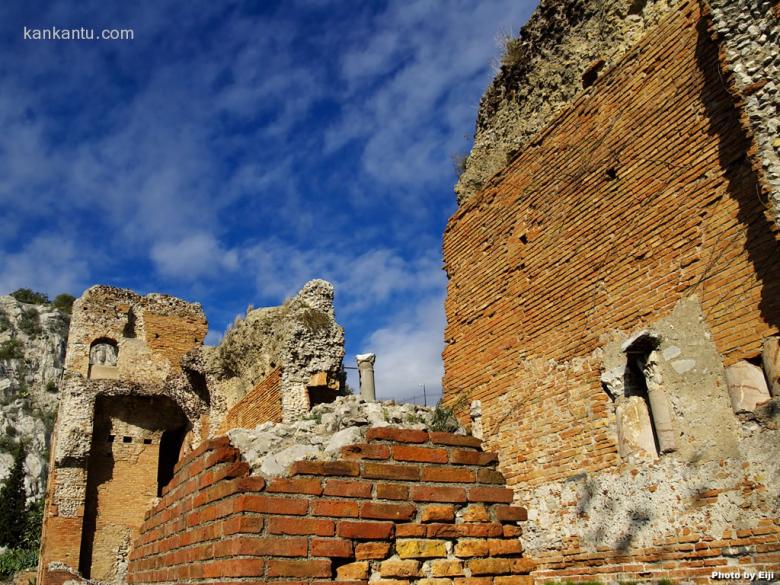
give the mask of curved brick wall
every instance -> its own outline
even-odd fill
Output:
[[[266,582],[303,583],[340,582],[365,583],[372,574],[379,574],[384,585],[524,585],[534,563],[522,557],[518,522],[526,519],[525,509],[508,505],[512,500],[512,491],[503,487],[504,477],[495,470],[496,455],[482,452],[477,439],[449,434],[375,427],[368,432],[367,443],[343,448],[343,460],[332,462],[298,461],[291,470],[291,477],[267,480],[249,476],[249,468],[225,437],[210,441],[179,463],[176,474],[158,505],[148,513],[139,538],[130,557],[129,582],[139,584],[166,583],[253,583]]]

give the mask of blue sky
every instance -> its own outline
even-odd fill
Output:
[[[293,0],[278,3],[189,0],[152,2],[46,2],[9,0],[0,9],[0,293],[23,287],[78,295],[91,284],[104,283],[145,292],[160,291],[202,303],[210,322],[209,342],[215,342],[234,317],[249,306],[278,305],[310,278],[323,277],[335,283],[337,318],[348,334],[346,365],[353,366],[355,353],[377,352],[377,388],[380,396],[401,398],[420,393],[422,383],[432,395],[440,392],[446,278],[441,269],[441,237],[447,218],[455,210],[453,155],[469,149],[479,100],[494,73],[502,36],[516,31],[528,18],[536,0],[396,0],[392,2]],[[25,28],[133,29],[133,41],[35,41],[22,38]]]

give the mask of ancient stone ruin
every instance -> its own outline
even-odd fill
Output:
[[[525,585],[566,582],[708,582],[714,573],[780,575],[780,220],[777,128],[780,15],[777,2],[737,0],[545,0],[514,42],[481,104],[475,143],[457,188],[459,203],[443,238],[448,285],[444,399],[457,421],[443,411],[342,396],[343,331],[334,320],[332,286],[313,280],[283,306],[248,311],[214,348],[202,345],[207,325],[200,307],[171,297],[93,286],[74,305],[50,469],[38,581],[42,585],[85,582],[155,584]],[[361,355],[361,378],[370,383],[373,355]]]
[[[475,144],[458,186],[460,205],[447,226],[443,242],[448,286],[444,398],[499,457],[499,468],[530,515],[520,539],[537,566],[531,575],[536,583],[569,581],[709,581],[713,573],[780,573],[780,400],[778,389],[780,306],[778,143],[780,10],[776,2],[712,1],[542,1],[482,101]]]
[[[208,327],[201,307],[169,296],[154,294],[142,297],[130,291],[100,286],[92,287],[74,304],[51,460],[41,556],[40,583],[54,582],[46,574],[50,563],[59,563],[98,581],[123,582],[127,559],[146,512],[172,478],[177,461],[195,448],[230,428],[295,419],[316,403],[333,401],[341,390],[343,331],[333,318],[333,287],[324,281],[312,281],[281,307],[251,310],[229,330],[217,348],[202,345]]]

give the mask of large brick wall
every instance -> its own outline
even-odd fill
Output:
[[[780,564],[776,499],[767,445],[776,444],[776,433],[757,440],[756,428],[742,425],[728,407],[723,368],[743,359],[760,358],[762,340],[777,333],[780,322],[780,268],[777,229],[767,215],[750,161],[751,148],[720,70],[717,46],[712,42],[696,1],[681,2],[618,63],[572,104],[479,193],[462,204],[450,220],[443,241],[448,278],[444,399],[464,414],[471,400],[480,400],[486,446],[499,453],[501,470],[537,520],[522,538],[541,562],[538,578],[591,578],[595,573],[624,578],[697,576],[730,562],[761,568]],[[671,397],[681,451],[644,466],[630,466],[619,457],[614,404],[601,383],[607,346],[617,338],[662,324],[675,345],[670,347],[667,382],[687,391]],[[711,345],[720,362],[674,362],[672,349],[684,352]],[[685,401],[697,413],[686,420]]]
[[[253,428],[262,422],[282,422],[282,368],[276,368],[261,381],[236,404],[226,414],[221,427],[222,432],[235,428]]]
[[[512,492],[503,486],[504,478],[495,471],[495,456],[481,451],[475,439],[443,433],[379,428],[368,431],[367,443],[343,448],[343,459],[331,462],[300,461],[291,468],[291,477],[267,480],[248,475],[248,467],[225,437],[208,442],[182,460],[161,501],[149,513],[130,557],[129,582],[138,584],[219,582],[223,584],[240,582],[315,583],[331,582],[366,583],[371,575],[383,585],[453,585],[523,585],[533,564],[523,557],[518,537],[526,514],[523,508],[511,506]]]

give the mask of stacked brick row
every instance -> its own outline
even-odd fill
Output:
[[[533,487],[586,471],[595,473],[619,465],[614,427],[599,377],[602,366],[598,352],[611,331],[637,331],[668,315],[682,298],[696,296],[725,366],[760,355],[762,340],[776,333],[780,304],[780,264],[775,261],[780,245],[756,192],[757,180],[745,155],[751,145],[740,126],[739,115],[721,77],[717,46],[708,40],[697,1],[679,2],[666,19],[643,38],[629,57],[614,67],[542,132],[533,148],[524,149],[487,187],[463,204],[450,220],[444,238],[444,257],[450,278],[446,303],[444,401],[451,405],[480,399],[489,448],[501,450],[508,482]]]
[[[282,422],[282,396],[281,391],[282,369],[278,366],[244,396],[240,401],[229,410],[221,426],[221,432],[236,428],[253,428],[257,425],[264,422]]]
[[[271,582],[290,584],[337,582],[356,585],[370,581],[386,585],[525,585],[534,563],[522,557],[519,523],[527,518],[525,508],[511,506],[514,492],[504,487],[504,477],[495,470],[496,456],[482,451],[478,439],[450,434],[389,428],[369,429],[366,443],[344,447],[340,461],[303,461],[293,464],[289,477],[268,479],[250,476],[248,466],[225,437],[210,441],[181,461],[159,504],[149,512],[130,557],[128,581],[137,584],[208,583],[230,584]]]

